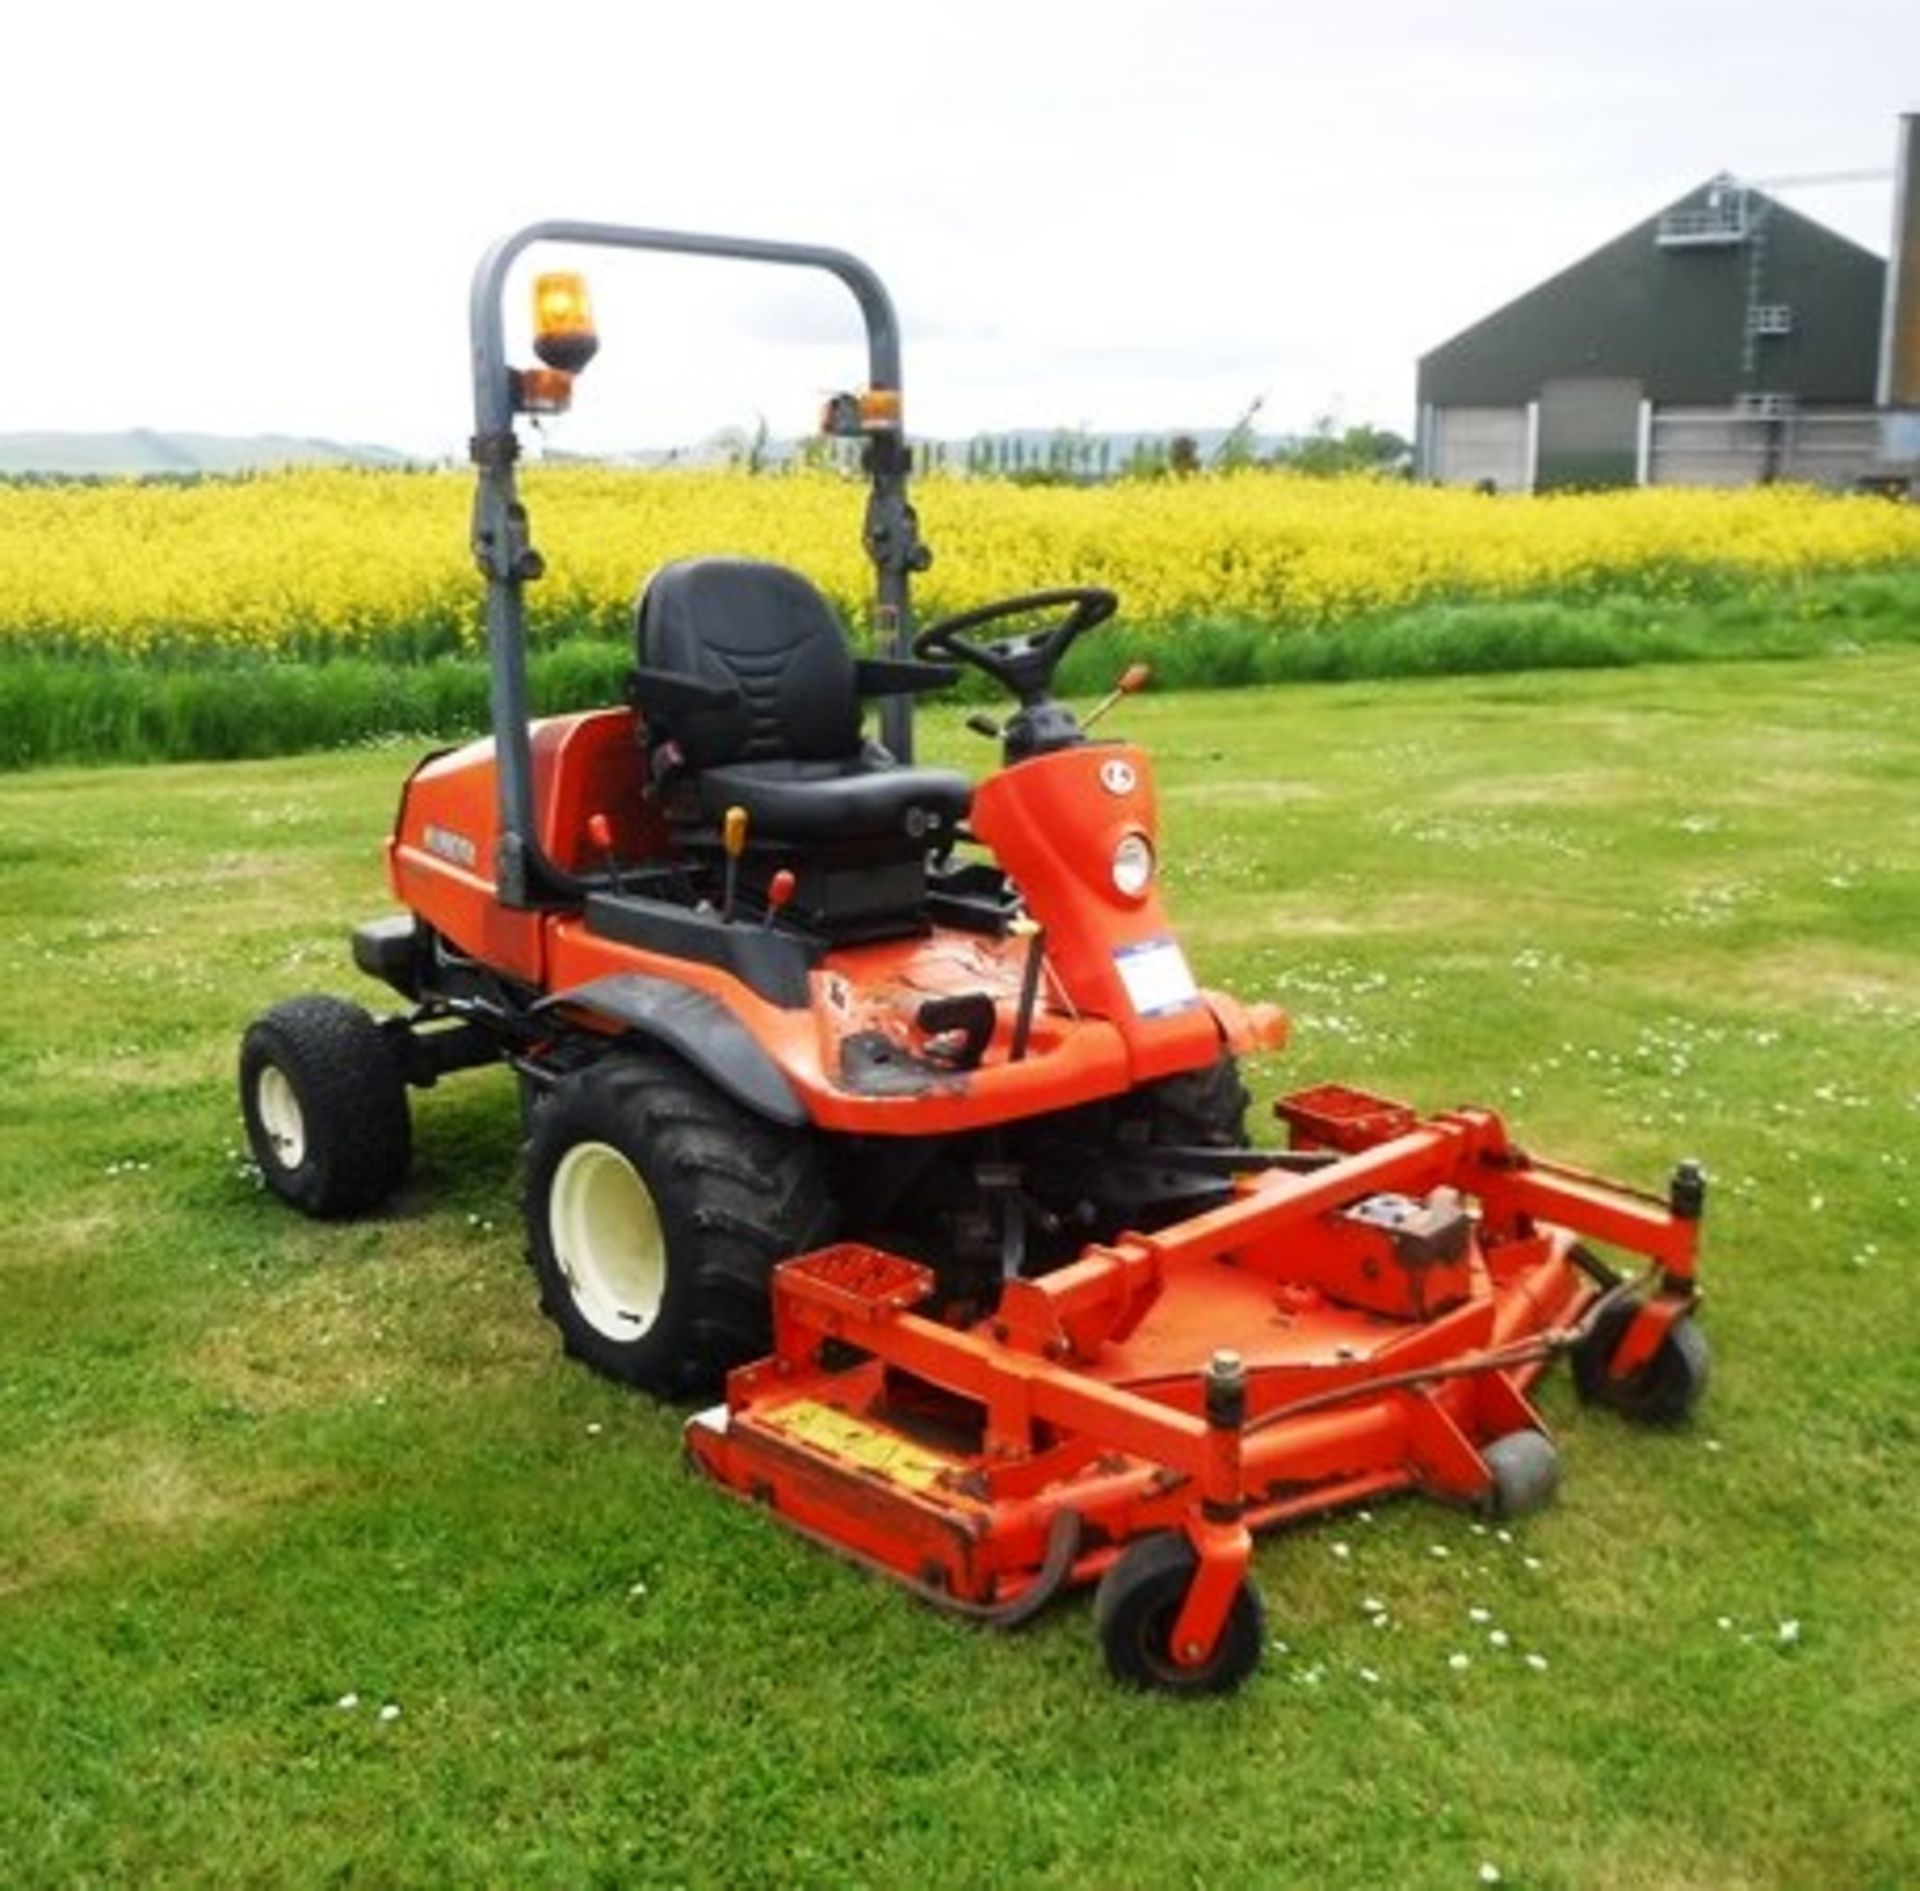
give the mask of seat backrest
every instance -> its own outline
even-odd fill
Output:
[[[640,665],[735,687],[740,697],[735,707],[650,716],[649,724],[678,745],[687,763],[695,768],[759,760],[831,760],[856,754],[862,745],[854,660],[838,617],[822,595],[801,575],[783,566],[736,557],[711,557],[672,562],[654,573],[637,606]]]

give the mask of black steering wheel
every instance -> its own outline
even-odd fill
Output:
[[[1024,706],[1032,706],[1047,696],[1053,674],[1068,649],[1082,633],[1109,620],[1118,608],[1117,594],[1101,587],[1073,587],[1030,593],[1004,599],[942,619],[918,632],[911,647],[916,658],[956,658],[984,672],[1017,696]],[[968,634],[990,623],[1064,609],[1067,613],[1053,622],[1019,635],[981,641]]]

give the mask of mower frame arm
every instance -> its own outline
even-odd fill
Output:
[[[510,908],[579,896],[580,883],[541,853],[534,819],[523,588],[543,570],[516,487],[516,381],[506,356],[503,296],[509,271],[524,251],[541,242],[624,249],[823,270],[847,285],[860,309],[868,338],[868,388],[899,395],[902,388],[900,329],[891,298],[876,272],[851,253],[825,247],[585,221],[547,220],[523,227],[493,244],[479,261],[471,286],[470,317],[475,428],[469,449],[478,477],[472,526],[473,553],[486,581],[490,692],[499,794],[498,896]],[[864,536],[876,570],[876,621],[892,659],[909,660],[913,629],[908,591],[910,574],[929,562],[906,491],[910,459],[902,430],[870,432],[865,461],[871,484]],[[911,703],[906,695],[890,695],[881,706],[882,741],[902,762],[912,757]]]

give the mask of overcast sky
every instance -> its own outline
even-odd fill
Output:
[[[910,424],[949,437],[1011,425],[1169,428],[1226,425],[1258,397],[1271,430],[1303,428],[1323,413],[1410,430],[1416,356],[1721,169],[1755,180],[1891,167],[1899,112],[1920,110],[1920,5],[1911,0],[1043,0],[574,0],[544,6],[426,1],[60,3],[9,10],[0,137],[10,255],[0,307],[1,428],[270,430],[455,452],[469,431],[465,289],[477,253],[500,231],[555,214],[826,243],[856,250],[888,280],[904,322]],[[727,265],[609,257],[592,265],[604,347],[559,438],[571,446],[685,442],[727,424],[804,430],[823,392],[859,379],[858,318],[833,282]],[[1780,189],[1785,200],[1884,254],[1892,187],[1885,181]]]

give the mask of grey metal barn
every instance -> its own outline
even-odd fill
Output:
[[[1511,491],[1640,484],[1740,485],[1780,478],[1847,486],[1904,470],[1911,425],[1897,410],[1920,393],[1883,384],[1914,311],[1896,309],[1883,259],[1749,185],[1722,176],[1709,182],[1424,356],[1419,363],[1416,472],[1425,479]],[[1908,119],[1903,144],[1905,188],[1896,229],[1914,220],[1915,120]]]

